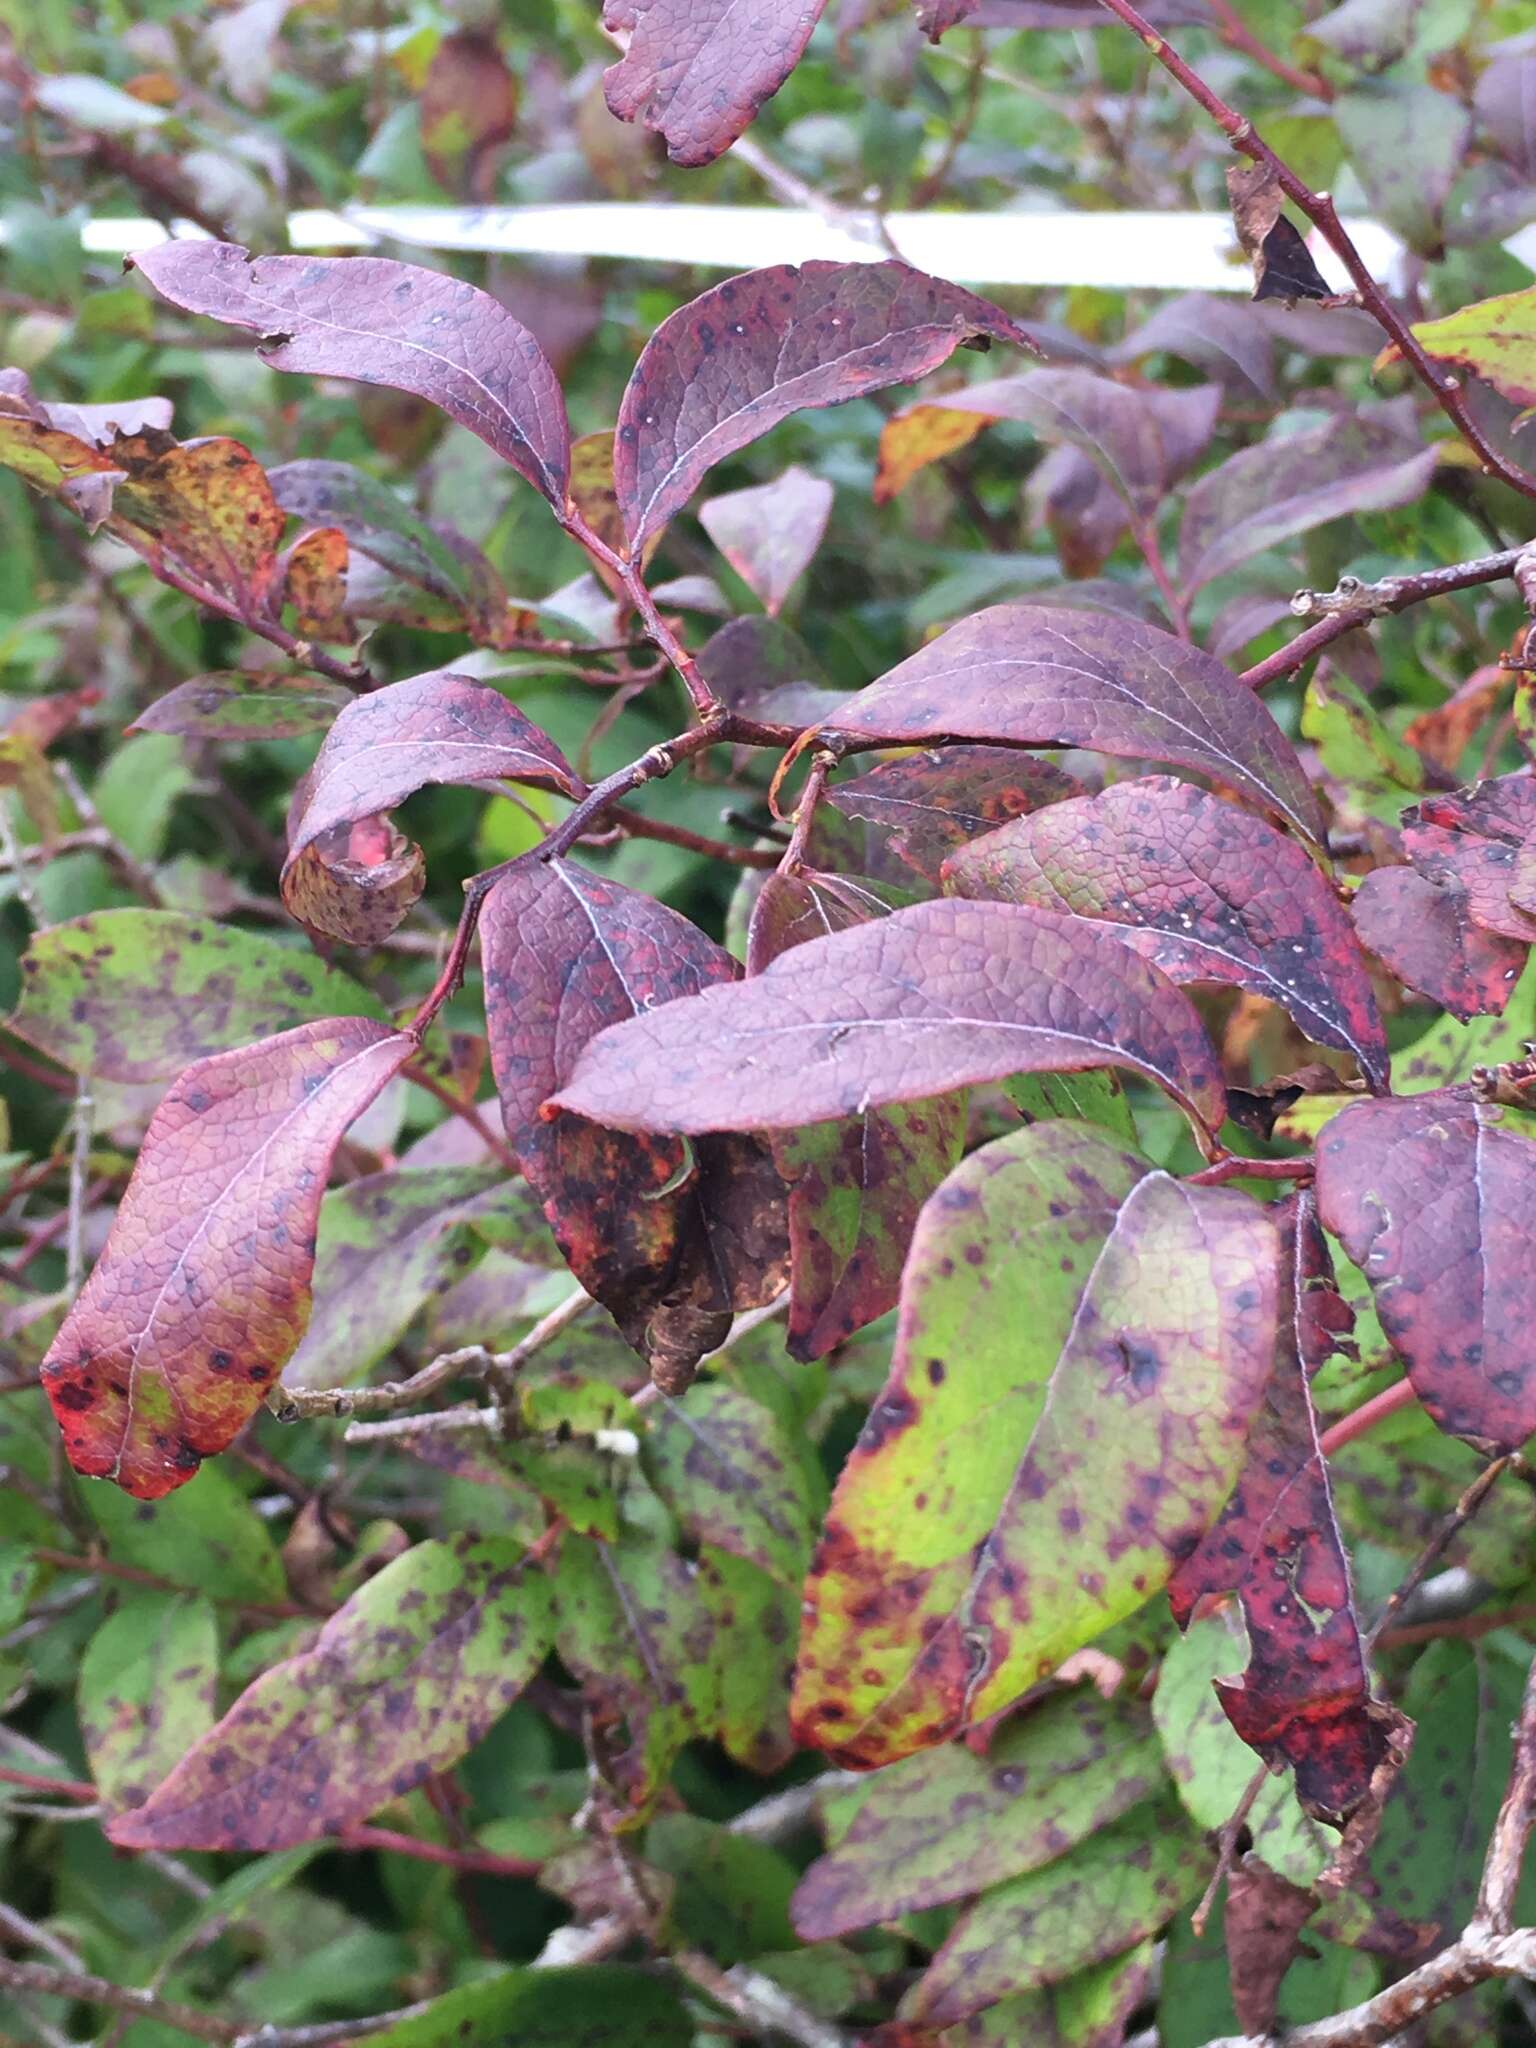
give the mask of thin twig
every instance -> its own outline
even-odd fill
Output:
[[[1414,1403],[1417,1397],[1410,1381],[1405,1378],[1366,1400],[1361,1406],[1328,1427],[1320,1436],[1319,1445],[1322,1454],[1326,1457],[1363,1435],[1382,1421]]]
[[[84,1232],[94,1108],[88,1075],[81,1075],[77,1080],[74,1105],[71,1159],[68,1187],[65,1258],[66,1262],[65,1291],[72,1302],[83,1284],[85,1266]]]
[[[6,867],[13,875],[16,894],[33,929],[41,929],[47,922],[27,869],[27,856],[20,843],[11,814],[9,797],[0,791],[0,845],[5,855]],[[46,850],[40,850],[38,857],[46,859]]]

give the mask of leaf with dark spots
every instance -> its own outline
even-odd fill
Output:
[[[771,615],[776,615],[820,548],[833,504],[833,484],[795,465],[770,482],[716,497],[700,507],[699,518],[713,541]]]
[[[784,1130],[1026,1072],[1123,1066],[1157,1080],[1197,1119],[1215,1129],[1225,1113],[1221,1068],[1188,999],[1109,934],[1050,913],[1015,906],[940,899],[796,947],[756,977],[647,1011],[603,1034],[583,1050],[549,1106],[635,1131]]]
[[[130,436],[119,434],[110,446],[113,463],[123,476],[114,482],[108,530],[131,545],[157,568],[166,564],[227,599],[243,616],[260,617],[272,614],[281,602],[277,552],[285,523],[264,469],[241,443],[221,438],[177,444],[170,435],[152,429]]]
[[[302,532],[279,557],[277,581],[283,603],[291,607],[302,637],[340,645],[356,638],[348,607],[350,553],[346,536],[338,527],[321,527]]]
[[[1282,1005],[1310,1038],[1353,1054],[1373,1089],[1387,1087],[1387,1043],[1360,947],[1345,911],[1308,853],[1265,822],[1199,789],[1171,778],[1154,777],[1113,784],[1100,794],[1054,805],[1009,824],[950,857],[943,876],[961,894],[1021,903],[1112,925],[1126,943],[1175,982],[1214,982],[1240,987]]]
[[[708,470],[795,412],[835,404],[920,377],[944,362],[959,347],[986,337],[1029,349],[1030,337],[1008,316],[980,297],[899,263],[811,263],[748,272],[708,291],[664,320],[644,349],[621,403],[615,445],[615,481],[632,552],[683,508]]]
[[[21,963],[22,997],[6,1028],[73,1071],[127,1083],[171,1079],[196,1059],[281,1032],[316,1017],[386,1017],[378,1000],[360,985],[299,947],[172,911],[128,908],[97,912],[37,931]]]
[[[1171,485],[1197,461],[1213,434],[1223,393],[1217,384],[1176,391],[1144,391],[1085,370],[1045,368],[944,393],[932,403],[945,415],[976,414],[985,422],[1008,420],[1027,424],[1042,440],[1071,447],[1089,459],[1138,517],[1150,516]],[[929,409],[922,400],[894,416],[882,431],[876,502],[885,502],[914,472],[921,439],[908,440],[914,418]],[[954,444],[954,428],[929,439]],[[950,452],[937,444],[937,455]]]
[[[599,1736],[606,1775],[634,1811],[643,1811],[656,1797],[685,1741],[711,1727],[719,1712],[720,1686],[714,1665],[715,1623],[701,1583],[679,1556],[653,1532],[634,1527],[615,1545],[588,1538],[567,1538],[561,1545],[554,1588],[555,1621],[561,1659],[581,1684]]]
[[[416,1314],[474,1268],[493,1243],[504,1245],[529,1265],[556,1266],[560,1263],[538,1200],[525,1182],[508,1178],[503,1166],[402,1167],[366,1176],[328,1194],[320,1208],[314,1281],[316,1304],[303,1340],[282,1374],[286,1387],[310,1387],[357,1383],[401,1339]]]
[[[1459,366],[1492,385],[1502,396],[1523,407],[1536,403],[1536,287],[1529,287],[1474,302],[1440,318],[1416,324],[1411,331],[1423,350],[1437,363]],[[1379,356],[1376,367],[1397,359],[1400,351],[1392,344]]]
[[[769,1772],[782,1768],[796,1752],[787,1716],[800,1600],[800,1581],[784,1582],[731,1552],[704,1545],[700,1550],[696,1583],[712,1621],[719,1693],[715,1734],[727,1754],[753,1771]]]
[[[352,700],[332,726],[309,775],[289,830],[290,861],[333,828],[388,810],[426,784],[512,780],[534,783],[575,797],[579,786],[559,749],[495,688],[447,670],[431,671]]]
[[[1425,995],[1463,1022],[1477,1016],[1503,1014],[1529,950],[1524,942],[1485,929],[1472,920],[1468,891],[1456,872],[1438,862],[1433,874],[1402,865],[1377,868],[1365,877],[1348,906],[1361,942],[1404,986]]]
[[[284,906],[299,923],[320,937],[358,946],[378,945],[395,931],[424,892],[426,875],[423,849],[393,828],[386,816],[366,816],[326,831],[286,862],[279,881]]]
[[[620,121],[639,121],[663,137],[673,163],[695,167],[713,162],[739,137],[796,66],[823,11],[826,0],[761,0],[745,10],[730,0],[605,0],[602,25],[612,34],[628,34],[625,56],[605,73],[604,88],[609,109]]]
[[[896,1304],[903,1265],[919,1208],[960,1157],[965,1131],[965,1096],[957,1094],[865,1109],[842,1121],[781,1133],[773,1143],[775,1161],[788,1186],[791,1297],[787,1346],[796,1359],[819,1358]],[[865,883],[805,869],[798,875],[770,874],[753,912],[747,944],[748,973],[755,976],[790,949],[817,937],[857,927],[885,914],[888,907]]]
[[[1257,1855],[1242,1855],[1228,1875],[1224,1919],[1233,2006],[1244,2034],[1267,2039],[1274,2029],[1278,1996],[1283,1978],[1301,1949],[1302,1932],[1317,1910],[1318,1897],[1308,1888],[1296,1886],[1272,1870]]]
[[[566,1082],[587,1042],[608,1026],[735,976],[732,958],[678,913],[568,862],[553,861],[513,871],[490,891],[481,920],[491,1057],[508,1137],[577,1278],[616,1318],[627,1339],[655,1365],[684,1376],[695,1360],[723,1341],[732,1311],[770,1299],[780,1290],[786,1262],[782,1186],[762,1145],[748,1137],[697,1147],[691,1163],[676,1139],[641,1137],[582,1118],[542,1119],[540,1105]]]
[[[1536,777],[1524,770],[1475,785],[1471,790],[1428,796],[1402,814],[1403,844],[1415,868],[1433,883],[1450,880],[1465,892],[1466,914],[1472,923],[1486,931],[1528,944],[1536,940]]]
[[[1063,770],[1006,747],[958,746],[899,756],[827,789],[827,801],[843,814],[888,828],[890,850],[930,882],[938,883],[945,858],[967,842],[1046,805],[1082,793],[1082,784]]]
[[[964,620],[833,711],[824,722],[845,732],[907,745],[947,738],[1038,746],[1077,746],[1136,760],[1170,763],[1227,782],[1253,802],[1275,812],[1309,839],[1321,840],[1321,816],[1299,759],[1263,704],[1214,658],[1166,633],[1122,616],[1025,604],[994,605]]]
[[[727,1386],[699,1384],[654,1411],[642,1451],[646,1473],[691,1540],[727,1552],[784,1581],[798,1585],[810,1558],[812,1509],[804,1474],[791,1448],[782,1441],[774,1418],[757,1403]]]
[[[443,630],[462,629],[478,640],[494,641],[507,613],[508,599],[496,572],[480,550],[457,534],[450,537],[421,518],[387,485],[348,464],[326,460],[303,460],[272,469],[269,479],[284,513],[307,521],[340,528],[354,548],[431,601],[421,610],[421,622]]]
[[[78,1695],[81,1734],[92,1777],[109,1811],[139,1805],[190,1748],[205,1736],[215,1720],[219,1654],[218,1627],[213,1605],[199,1596],[134,1589],[90,1639],[80,1663]]]
[[[822,1941],[965,1897],[1050,1862],[1152,1795],[1164,1775],[1160,1752],[1146,1707],[1133,1697],[1103,1698],[1081,1689],[1050,1698],[1006,1724],[981,1757],[965,1744],[950,1744],[888,1767],[868,1782],[850,1824],[805,1874],[792,1902],[795,1925],[804,1940]]]
[[[235,244],[180,240],[141,252],[129,260],[171,304],[262,336],[260,354],[271,367],[384,385],[426,399],[481,438],[561,510],[566,500],[570,433],[558,380],[533,335],[489,295],[448,275],[376,257],[252,256]]]
[[[972,1153],[923,1208],[908,1261],[891,1375],[839,1480],[809,1582],[793,1713],[802,1741],[858,1768],[879,1766],[942,1741],[1005,1707],[1164,1586],[1223,1505],[1243,1461],[1247,1429],[1262,1397],[1275,1343],[1279,1250],[1273,1221],[1244,1194],[1180,1184],[1081,1124],[1041,1122]]]
[[[1318,1141],[1316,1186],[1320,1217],[1369,1280],[1383,1331],[1403,1360],[1421,1404],[1443,1431],[1503,1450],[1517,1448],[1536,1428],[1536,1373],[1532,1372],[1529,1333],[1536,1312],[1536,1280],[1529,1249],[1536,1222],[1536,1143],[1501,1126],[1502,1110],[1459,1088],[1350,1106],[1328,1124]]]
[[[950,2027],[1014,1994],[1058,1983],[1093,1964],[1105,1962],[1163,1928],[1204,1887],[1214,1855],[1167,1795],[1102,1828],[1055,1861],[989,1890],[962,1914],[922,1978],[901,2003],[902,2016],[935,2027]]]
[[[222,1053],[188,1067],[160,1104],[97,1265],[48,1352],[41,1373],[73,1466],[87,1476],[112,1478],[129,1493],[149,1501],[187,1482],[202,1458],[226,1448],[248,1421],[298,1342],[308,1317],[315,1223],[332,1155],[344,1132],[415,1049],[409,1038],[363,1018],[313,1022],[243,1050]]]
[[[209,1849],[267,1852],[322,1838],[348,1827],[453,1764],[476,1744],[536,1673],[551,1643],[552,1628],[548,1580],[521,1565],[518,1551],[501,1539],[461,1539],[420,1543],[386,1566],[328,1620],[310,1648],[266,1671],[139,1807],[107,1824],[108,1837],[123,1849]]]
[[[177,686],[137,715],[129,732],[158,732],[215,742],[291,738],[326,729],[351,698],[345,687],[308,677],[293,679],[254,672],[229,671],[200,676]]]
[[[1263,1405],[1253,1423],[1246,1462],[1220,1518],[1169,1583],[1174,1618],[1185,1627],[1202,1597],[1237,1594],[1252,1652],[1241,1681],[1218,1680],[1216,1690],[1237,1733],[1269,1764],[1293,1766],[1297,1797],[1311,1815],[1341,1826],[1365,1797],[1387,1747],[1382,1725],[1373,1715],[1345,1548],[1339,1532],[1307,1379],[1331,1347],[1342,1304],[1334,1286],[1329,1252],[1308,1193],[1279,1205],[1283,1277],[1279,1346]]]
[[[1198,480],[1186,496],[1179,543],[1179,581],[1185,592],[1194,592],[1258,554],[1336,518],[1411,504],[1423,495],[1438,458],[1434,447],[1421,447],[1392,424],[1357,416],[1345,416],[1244,449]]]

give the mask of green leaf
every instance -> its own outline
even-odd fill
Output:
[[[1045,1991],[1025,1993],[1005,1998],[940,2036],[944,2048],[1020,2048],[1021,2043],[1039,2044],[1039,2048],[1106,2048],[1122,2039],[1126,2024],[1147,1992],[1155,1950],[1153,1943],[1143,1943],[1125,1953],[1068,1978]]]
[[[246,671],[226,671],[196,677],[177,686],[140,713],[129,731],[166,733],[212,743],[289,738],[327,729],[352,695],[343,686],[308,677],[295,679]],[[145,304],[136,292],[129,294],[137,305]]]
[[[1064,1118],[1086,1122],[1106,1131],[1117,1141],[1133,1147],[1137,1142],[1135,1122],[1121,1077],[1109,1070],[1092,1070],[1075,1074],[1021,1074],[1003,1083],[1006,1094],[1029,1123]]]
[[[710,1544],[783,1579],[798,1581],[804,1574],[810,1556],[812,1507],[797,1458],[782,1440],[772,1415],[757,1403],[720,1384],[700,1382],[676,1399],[657,1404],[642,1452],[648,1477],[694,1541]]]
[[[1164,1763],[1146,1706],[1132,1697],[1103,1700],[1092,1690],[1079,1689],[1045,1701],[1004,1726],[983,1757],[956,1743],[905,1759],[874,1775],[861,1797],[851,1825],[827,1854],[810,1867],[796,1894],[793,1918],[804,1940],[823,1940],[959,1899],[1043,1865],[1150,1797],[1164,1780]]]
[[[795,1867],[775,1848],[688,1813],[658,1815],[646,1832],[645,1863],[675,1879],[671,1916],[686,1945],[700,1947],[727,1967],[764,1951],[790,1947],[795,1937],[789,1918],[789,1901],[795,1885]]]
[[[1536,1036],[1536,960],[1528,963],[1501,1017],[1478,1017],[1464,1024],[1445,1014],[1416,1040],[1393,1056],[1392,1076],[1396,1093],[1409,1094],[1458,1085],[1469,1080],[1476,1066],[1492,1066],[1524,1057],[1525,1042]]]
[[[1170,1769],[1185,1809],[1200,1827],[1219,1831],[1237,1810],[1258,1768],[1253,1750],[1236,1735],[1213,1689],[1213,1680],[1242,1673],[1248,1663],[1248,1646],[1241,1625],[1224,1614],[1194,1621],[1186,1635],[1168,1647],[1151,1709]],[[1308,1886],[1328,1863],[1336,1840],[1301,1811],[1288,1773],[1281,1778],[1267,1778],[1250,1811],[1248,1823],[1255,1852],[1274,1870],[1294,1884]]]
[[[0,1634],[6,1634],[24,1618],[38,1573],[38,1567],[27,1544],[16,1542],[0,1542]]]
[[[281,1559],[269,1531],[243,1494],[221,1468],[205,1463],[192,1480],[173,1494],[152,1502],[137,1501],[110,1484],[88,1483],[81,1489],[87,1508],[106,1541],[107,1554],[113,1561],[151,1572],[175,1585],[233,1601],[270,1602],[285,1598],[287,1586]]]
[[[261,1851],[290,1847],[349,1826],[456,1761],[483,1736],[541,1665],[551,1640],[548,1582],[509,1543],[490,1539],[422,1542],[379,1572],[327,1622],[311,1648],[272,1669],[247,1690],[209,1736],[188,1753],[146,1803],[107,1830],[118,1846],[145,1848],[233,1848]]]
[[[448,1992],[420,2014],[367,2037],[374,2048],[525,2048],[692,2048],[694,2029],[671,1985],[642,1971],[608,1964],[562,1969],[510,1969]]]
[[[1536,405],[1536,286],[1475,302],[1441,318],[1413,325],[1412,333],[1428,355],[1440,362],[1457,364],[1489,382],[1508,399],[1522,406]],[[1396,347],[1384,352],[1384,357],[1398,358]]]
[[[902,2003],[901,2016],[935,2028],[955,2024],[1011,1995],[1055,1984],[1159,1932],[1203,1888],[1215,1860],[1212,1850],[1185,1820],[1170,1792],[1163,1800],[1138,1807],[1052,1863],[988,1891],[962,1915],[921,1981]]]
[[[795,1752],[788,1712],[800,1608],[800,1580],[783,1581],[725,1551],[704,1546],[699,1554],[697,1586],[712,1619],[719,1694],[716,1733],[727,1753],[750,1769],[765,1773],[781,1768]]]
[[[1301,718],[1302,734],[1317,745],[1325,770],[1342,785],[1349,799],[1368,815],[1395,826],[1405,804],[1424,787],[1424,766],[1416,752],[1392,733],[1374,706],[1348,678],[1331,669],[1326,678],[1314,678],[1308,687]]]
[[[369,992],[304,949],[179,912],[129,908],[97,912],[37,932],[22,962],[23,993],[8,1028],[71,1070],[122,1082],[146,1082],[174,1077],[197,1058],[273,1035],[318,1017],[355,1016],[387,1020],[387,1013]]]
[[[80,1728],[90,1770],[105,1803],[116,1810],[137,1805],[214,1723],[218,1664],[218,1633],[214,1610],[205,1597],[134,1590],[91,1638],[82,1660],[78,1690]]]
[[[924,1207],[908,1262],[892,1373],[840,1478],[809,1582],[794,1714],[802,1739],[866,1768],[928,1746],[1004,1707],[1156,1592],[1229,1495],[1274,1352],[1278,1252],[1273,1222],[1247,1195],[1179,1183],[1080,1123],[1051,1121],[1012,1134],[970,1156]]]

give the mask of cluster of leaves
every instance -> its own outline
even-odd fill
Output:
[[[174,13],[134,22],[123,50],[53,25],[0,63],[25,152],[0,420],[5,700],[0,769],[7,932],[0,1364],[0,2025],[37,2040],[114,2002],[113,2040],[480,2041],[1112,2048],[1153,2022],[1165,2048],[1334,2014],[1453,1944],[1472,1912],[1530,1662],[1531,1233],[1536,1227],[1536,719],[1526,635],[1536,601],[1520,409],[1536,402],[1536,286],[1494,238],[1536,217],[1536,57],[1495,3],[1149,6],[1315,183],[1366,199],[1416,252],[1423,321],[1332,288],[1268,159],[1231,175],[1116,0],[953,0],[903,7],[608,0],[606,77],[590,6],[369,28],[253,0],[200,29]],[[893,259],[756,269],[719,284],[260,253],[223,238],[169,239],[110,284],[81,256],[68,198],[149,204],[273,243],[275,203],[347,196],[321,131],[357,128],[376,195],[486,197],[737,188],[729,150],[766,100],[770,172],[824,202],[1058,191],[1231,203],[1253,298],[1043,294],[1007,309]],[[1445,2048],[1502,2024],[1497,1984],[1424,2022]]]

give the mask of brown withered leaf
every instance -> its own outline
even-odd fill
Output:
[[[670,1384],[683,1383],[698,1357],[721,1342],[734,1310],[770,1300],[783,1286],[787,1265],[782,1186],[762,1143],[749,1135],[686,1149],[674,1138],[632,1135],[581,1117],[545,1121],[540,1106],[566,1081],[585,1043],[608,1025],[734,977],[735,962],[677,912],[566,861],[551,861],[513,870],[489,894],[481,920],[491,1056],[508,1136],[576,1277],[615,1317],[626,1337]]]
[[[1285,1975],[1301,1948],[1301,1932],[1317,1910],[1318,1902],[1312,1890],[1290,1883],[1254,1854],[1243,1855],[1228,1877],[1224,1922],[1233,2007],[1244,2034],[1267,2039],[1274,2025],[1278,1994]]]
[[[297,1344],[308,1318],[315,1226],[332,1155],[344,1131],[411,1055],[413,1041],[368,1019],[342,1018],[309,1023],[258,1044],[198,1061],[182,1074],[156,1111],[102,1255],[43,1362],[43,1382],[76,1471],[113,1480],[137,1498],[156,1499],[188,1481],[204,1457],[224,1449],[245,1426]]]
[[[1226,177],[1238,240],[1254,265],[1254,300],[1317,301],[1336,306],[1352,300],[1333,294],[1309,253],[1302,235],[1283,213],[1284,199],[1273,164],[1259,162],[1228,166]]]
[[[377,945],[390,936],[420,898],[425,885],[425,862],[421,847],[397,831],[385,816],[373,815],[335,826],[308,843],[284,865],[280,886],[284,904],[294,918],[317,935],[357,946]]]

